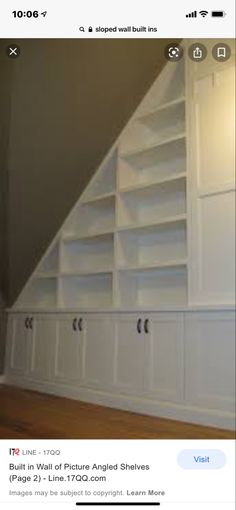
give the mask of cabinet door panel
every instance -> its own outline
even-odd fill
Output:
[[[79,332],[77,328],[75,331],[73,327],[74,316],[63,318],[57,319],[57,337],[55,357],[55,378],[67,382],[75,382],[81,380],[82,376],[82,366],[83,344],[83,332]]]
[[[26,316],[18,315],[9,318],[8,327],[8,335],[7,358],[7,365],[6,369],[8,373],[11,373],[16,375],[27,376],[29,357],[29,344],[30,332],[31,330],[27,329],[25,324]]]
[[[100,388],[107,388],[113,384],[114,374],[114,325],[112,317],[99,314],[88,314],[84,320],[85,336],[85,340],[83,370],[83,378],[85,385]]]
[[[144,332],[138,333],[137,328],[137,322],[140,318],[140,316],[127,314],[128,315],[121,315],[117,318],[116,325],[116,339],[115,362],[115,385],[120,390],[127,393],[138,393],[143,392],[144,386],[144,357],[145,353],[144,348]]]
[[[33,326],[33,330],[31,343],[30,350],[30,376],[37,379],[42,380],[47,380],[52,378],[53,372],[53,366],[55,354],[56,330],[56,322],[54,318],[48,317],[38,317],[34,319]]]
[[[199,252],[197,258],[197,264],[199,268],[199,290],[200,300],[206,303],[214,302],[219,304],[223,302],[227,303],[234,302],[235,296],[235,194],[233,191],[228,193],[206,197],[199,200],[199,217],[198,222],[199,226],[198,247]]]
[[[235,379],[235,317],[234,313],[215,313],[190,314],[186,319],[186,397],[191,403],[199,405],[206,408],[213,408],[221,410],[232,411],[234,407]]]
[[[177,401],[183,399],[184,369],[184,323],[182,314],[149,314],[149,334],[146,335],[146,339],[148,350],[146,369],[147,390],[152,396],[169,401]]]

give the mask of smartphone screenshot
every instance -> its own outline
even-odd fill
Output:
[[[0,7],[0,510],[67,510],[76,509],[127,510],[131,507],[142,510],[234,510],[235,506],[235,6],[233,0],[200,2],[117,1],[99,0],[76,1],[10,0]]]

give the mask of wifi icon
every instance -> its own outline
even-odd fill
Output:
[[[203,17],[206,17],[208,13],[208,11],[204,10],[200,11],[199,10],[199,14]]]

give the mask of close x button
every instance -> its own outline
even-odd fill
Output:
[[[9,58],[10,58],[14,59],[20,56],[20,48],[19,46],[15,44],[12,44],[7,47],[6,52]]]

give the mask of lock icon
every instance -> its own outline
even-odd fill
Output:
[[[93,30],[94,29],[90,26],[88,29],[88,32],[92,32]]]

